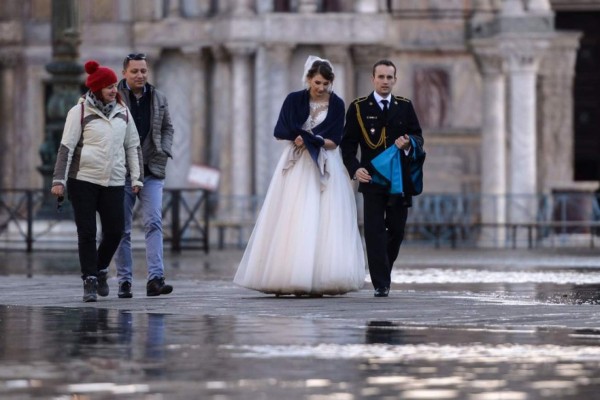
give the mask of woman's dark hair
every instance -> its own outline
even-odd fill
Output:
[[[102,90],[98,91],[93,93],[96,98],[104,103],[104,99],[102,95]],[[125,105],[119,92],[117,92],[116,97],[116,102],[120,104]]]
[[[319,74],[328,81],[333,82],[334,78],[334,74],[331,65],[327,62],[318,60],[313,63],[311,67],[307,73],[306,78],[310,79],[314,77],[315,75]]]

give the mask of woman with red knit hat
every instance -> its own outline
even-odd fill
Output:
[[[97,300],[97,295],[106,296],[110,293],[107,282],[108,267],[119,244],[124,226],[124,187],[127,170],[131,176],[133,190],[136,194],[143,185],[141,174],[142,156],[138,132],[127,108],[120,99],[117,90],[117,75],[112,69],[102,66],[97,61],[91,60],[85,63],[85,70],[88,74],[85,85],[89,89],[67,115],[55,166],[51,193],[58,197],[64,196],[65,188],[68,188],[68,197],[73,207],[78,239],[78,250],[84,289],[83,302],[93,302]],[[99,214],[102,227],[102,240],[96,248],[96,213]]]

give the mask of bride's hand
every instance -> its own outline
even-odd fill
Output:
[[[297,147],[302,147],[304,146],[304,142],[301,135],[300,137],[300,135],[295,138],[294,143]]]

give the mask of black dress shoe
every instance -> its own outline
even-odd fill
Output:
[[[156,296],[169,294],[173,291],[173,287],[171,285],[165,284],[164,278],[154,278],[147,282],[147,296]]]
[[[389,292],[389,288],[385,287],[381,288],[376,288],[374,293],[374,297],[388,297]]]

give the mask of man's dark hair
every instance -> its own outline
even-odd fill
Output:
[[[123,62],[123,70],[126,70],[131,60],[146,60],[146,54],[142,53],[131,53],[126,56]]]
[[[381,65],[390,66],[394,68],[394,78],[396,77],[396,73],[397,69],[394,63],[391,61],[387,59],[382,59],[378,61],[373,65],[372,74],[374,78],[375,74],[375,71],[376,67]]]

